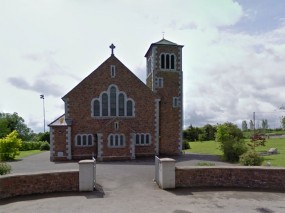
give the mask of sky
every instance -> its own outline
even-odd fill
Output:
[[[64,113],[64,104],[61,98],[109,57],[111,52],[109,47],[112,42],[116,45],[115,56],[144,82],[146,77],[146,62],[144,56],[150,45],[162,39],[163,32],[166,39],[184,46],[183,51],[184,99],[184,127],[228,122],[232,122],[240,126],[242,121],[253,119],[253,111],[256,115],[256,126],[260,125],[262,119],[267,119],[271,128],[280,127],[280,117],[285,114],[285,110],[279,110],[285,103],[285,1],[281,0],[161,0],[147,0],[141,1],[120,0],[0,0],[0,112],[9,113],[17,112],[34,132],[43,132],[43,100],[39,96],[44,93],[46,125]]]

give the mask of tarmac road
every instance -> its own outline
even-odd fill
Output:
[[[197,213],[212,212],[222,212],[233,213],[237,212],[250,213],[285,213],[285,193],[273,192],[250,191],[231,189],[202,189],[198,190],[190,189],[160,190],[153,181],[154,173],[154,163],[153,159],[144,160],[117,162],[106,162],[97,164],[97,173],[96,180],[97,182],[96,191],[88,193],[54,193],[42,195],[36,195],[0,200],[0,213],[16,212],[69,212],[109,212],[161,212],[182,213],[199,212]],[[19,162],[12,162],[14,173],[23,172],[47,170],[68,169],[74,169],[78,168],[77,162],[65,163],[55,163],[49,162],[49,157],[48,153],[43,153],[38,155],[28,157]],[[181,161],[185,166],[187,163],[187,159]],[[200,160],[199,156],[193,156],[193,159]],[[188,164],[193,164],[190,157]]]

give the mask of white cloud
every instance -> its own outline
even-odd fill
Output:
[[[8,1],[2,0],[0,8],[0,39],[1,43],[0,54],[0,65],[1,69],[0,88],[1,98],[6,101],[0,103],[0,111],[11,112],[17,112],[34,128],[39,130],[42,122],[42,104],[38,94],[44,92],[46,96],[47,120],[51,121],[63,113],[63,101],[59,98],[64,95],[110,56],[109,46],[112,42],[116,45],[115,54],[126,66],[144,81],[145,75],[145,60],[143,56],[151,43],[160,40],[164,30],[166,39],[184,45],[183,52],[185,119],[185,124],[203,125],[207,123],[213,123],[229,121],[238,122],[243,119],[249,119],[253,111],[271,111],[285,102],[283,92],[284,88],[285,28],[282,22],[283,14],[275,14],[279,24],[269,22],[265,24],[279,27],[259,34],[248,33],[234,27],[251,17],[255,24],[259,22],[259,8],[242,5],[237,1],[227,0],[212,1],[206,0],[183,0],[133,1],[129,0],[117,1],[113,0],[103,1],[60,1],[52,0],[39,2],[35,0],[25,1]]]

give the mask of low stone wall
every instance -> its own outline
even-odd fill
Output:
[[[285,168],[273,167],[246,167],[242,166],[228,167],[179,167],[179,166],[175,168],[175,183],[176,187],[222,187],[241,188],[264,189],[272,190],[285,191]]]
[[[79,191],[79,170],[70,170],[68,171],[53,171],[33,173],[21,174],[12,174],[8,175],[0,176],[0,199],[17,196],[24,195],[43,193],[56,192],[62,192]]]

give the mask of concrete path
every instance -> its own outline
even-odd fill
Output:
[[[114,212],[161,212],[184,213],[196,212],[200,213],[207,212],[229,212],[233,213],[238,212],[251,212],[260,213],[285,212],[285,193],[249,191],[225,190],[212,190],[208,189],[198,190],[189,189],[161,190],[157,186],[153,181],[154,171],[154,159],[142,160],[118,162],[105,162],[97,164],[97,191],[89,193],[54,193],[42,195],[25,196],[17,198],[8,199],[0,201],[0,212],[55,212],[101,212],[105,213]],[[17,162],[13,162],[14,173],[41,170],[71,169],[78,168],[77,162],[67,163],[53,163],[49,162],[48,153],[41,154],[29,157]],[[187,159],[180,159],[180,163],[186,164]]]

